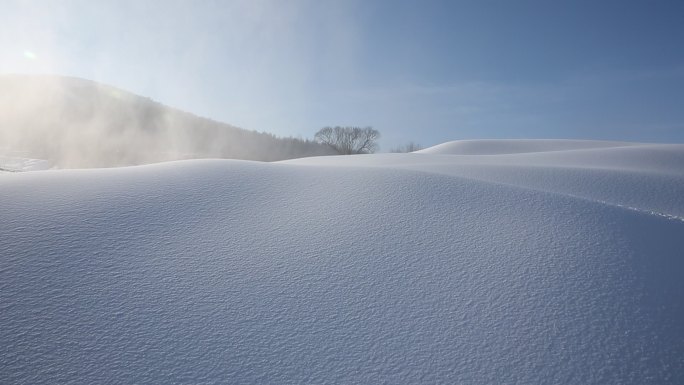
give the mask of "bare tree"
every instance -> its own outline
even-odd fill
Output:
[[[314,138],[317,142],[328,145],[335,149],[340,154],[346,155],[353,154],[361,154],[372,153],[376,151],[378,147],[377,141],[381,134],[376,130],[370,127],[361,128],[359,127],[343,127],[337,126],[335,127],[324,127],[315,134]]]

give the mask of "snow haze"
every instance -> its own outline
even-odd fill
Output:
[[[223,160],[193,160],[124,168],[0,173],[0,384],[91,383],[273,383],[390,383],[394,384],[443,383],[681,384],[684,380],[684,146],[622,142],[527,140],[450,142],[417,153],[322,157],[271,163]]]
[[[299,138],[280,138],[268,133],[250,131],[190,114],[114,87],[83,79],[62,76],[18,75],[0,75],[0,167],[12,169],[25,169],[19,159],[43,159],[42,165],[32,161],[29,168],[43,167],[68,168],[110,167],[145,164],[171,160],[201,158],[225,158],[270,161],[336,153],[328,146]]]

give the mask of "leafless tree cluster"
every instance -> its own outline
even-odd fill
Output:
[[[335,127],[324,127],[315,134],[314,139],[319,143],[327,145],[335,149],[338,153],[343,155],[356,154],[365,154],[375,152],[378,148],[377,141],[381,134],[376,130],[370,127],[361,128],[359,127],[343,127],[337,126]]]

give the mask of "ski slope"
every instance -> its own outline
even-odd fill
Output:
[[[194,160],[115,169],[57,170],[0,174],[0,383],[23,384],[82,383],[213,383],[332,384],[498,383],[677,384],[684,380],[684,146],[590,141],[529,141],[451,142],[415,153],[311,158],[274,163],[220,160]]]

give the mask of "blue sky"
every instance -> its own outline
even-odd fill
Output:
[[[449,140],[484,138],[573,138],[673,142],[684,142],[684,1],[430,1],[386,0],[346,1],[340,0],[108,1],[6,1],[0,2],[0,73],[54,73],[81,77],[108,83],[190,112],[243,127],[283,135],[310,137],[325,125],[371,125],[382,132],[382,150],[414,140],[426,146]]]

